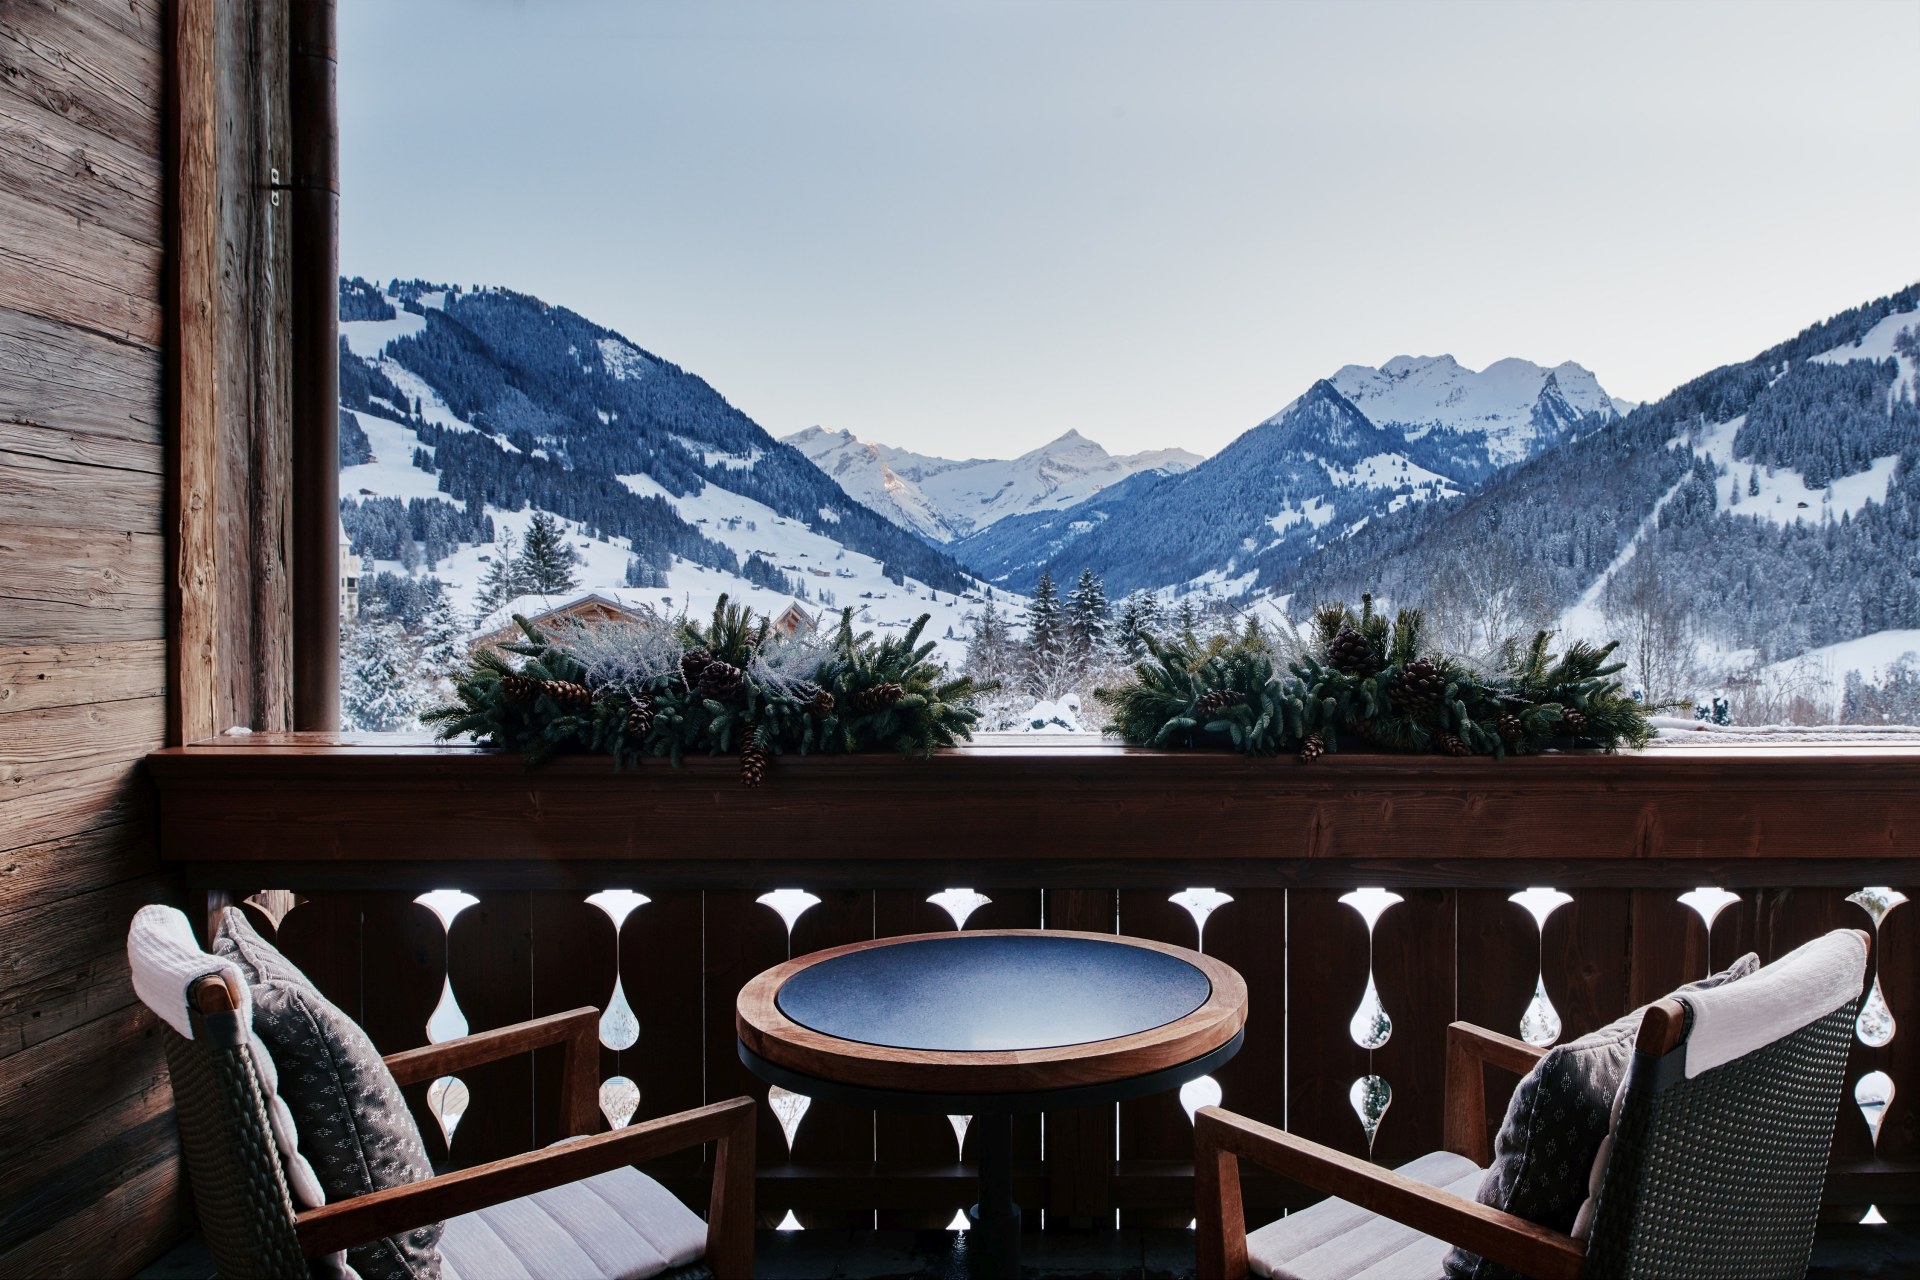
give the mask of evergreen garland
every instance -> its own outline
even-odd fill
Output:
[[[442,740],[468,735],[483,745],[518,750],[532,768],[561,753],[605,754],[624,764],[663,755],[677,764],[687,753],[747,754],[752,762],[743,774],[755,785],[766,758],[789,752],[838,754],[887,750],[917,756],[970,739],[978,714],[972,696],[987,690],[966,677],[948,679],[920,635],[929,618],[923,614],[905,634],[876,641],[873,632],[855,632],[849,608],[831,635],[788,637],[723,594],[705,626],[688,619],[652,618],[632,623],[569,624],[545,631],[516,615],[524,641],[478,652],[454,682],[456,701],[424,715]]]
[[[1095,692],[1113,716],[1105,730],[1135,745],[1165,748],[1220,744],[1252,755],[1298,754],[1305,762],[1349,744],[1393,751],[1503,756],[1534,753],[1551,746],[1642,747],[1651,739],[1646,707],[1629,696],[1614,677],[1626,664],[1611,661],[1614,643],[1598,648],[1576,640],[1557,656],[1548,650],[1552,633],[1541,631],[1526,647],[1511,646],[1493,676],[1483,675],[1453,656],[1424,650],[1420,610],[1402,610],[1390,624],[1366,596],[1359,612],[1341,603],[1320,608],[1292,656],[1278,655],[1258,629],[1202,642],[1189,634],[1164,641],[1147,638],[1148,657],[1136,666],[1129,684]]]

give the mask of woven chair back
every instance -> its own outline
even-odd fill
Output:
[[[1734,1278],[1799,1277],[1807,1269],[1844,1087],[1845,1068],[1854,1032],[1856,1000],[1785,1036],[1689,1080],[1685,1074],[1686,1042],[1661,1057],[1636,1052],[1626,1086],[1590,1239],[1586,1274],[1595,1277]]]
[[[164,1030],[181,1142],[197,1217],[222,1280],[303,1280],[310,1272],[295,1231],[293,1206],[271,1132],[260,1087],[236,1013],[205,1014],[191,1013],[195,1037],[192,1041]]]

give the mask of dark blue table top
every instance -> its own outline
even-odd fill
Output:
[[[899,1048],[935,1051],[1000,1051],[1048,1048],[1099,1041],[1142,1032],[1178,1020],[1203,1006],[1212,992],[1206,973],[1178,957],[1125,943],[1073,937],[969,935],[964,933],[856,951],[813,964],[786,980],[774,998],[781,1012],[793,1022],[838,1039]]]

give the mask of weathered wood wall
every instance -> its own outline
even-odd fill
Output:
[[[186,1218],[167,1083],[154,1021],[134,1001],[123,961],[126,922],[139,905],[176,894],[157,859],[150,797],[137,775],[141,755],[166,741],[164,341],[164,12],[159,0],[10,0],[0,11],[0,536],[0,939],[0,1275],[107,1274],[133,1270],[183,1229]]]
[[[152,0],[7,0],[0,8],[0,1275],[124,1275],[175,1241],[189,1223],[157,1024],[133,999],[123,958],[126,924],[140,904],[179,899],[178,879],[157,860],[151,794],[138,773],[140,758],[183,730],[285,725],[285,378],[256,376],[285,364],[273,341],[285,328],[271,301],[285,255],[285,222],[265,190],[267,142],[286,116],[266,89],[285,57],[283,6]],[[183,281],[199,289],[202,354],[195,426],[210,472],[195,473],[188,503],[204,521],[207,576],[192,595],[211,647],[169,646],[170,539],[178,513],[168,497],[183,437],[169,428],[168,349],[179,345],[174,288]],[[170,181],[169,25],[196,32],[205,146],[196,150],[204,246],[197,277],[175,271],[176,201],[188,188]],[[207,695],[188,717],[168,701],[184,670]]]

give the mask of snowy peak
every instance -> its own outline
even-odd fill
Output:
[[[850,432],[812,427],[785,438],[853,496],[900,525],[938,542],[952,541],[1011,516],[1068,507],[1091,497],[1106,487],[1143,471],[1178,472],[1199,463],[1199,456],[1176,447],[1116,457],[1074,429],[1014,459],[946,459],[858,439]]]

